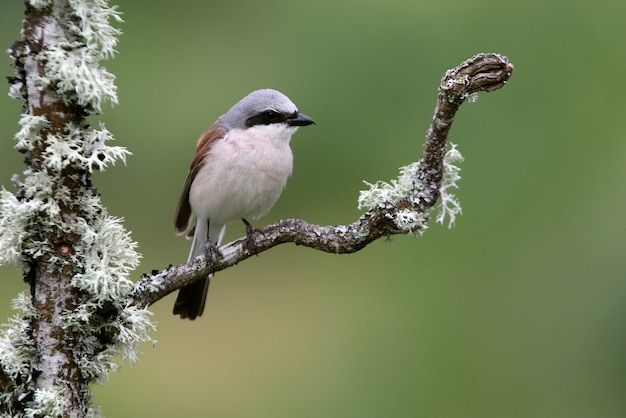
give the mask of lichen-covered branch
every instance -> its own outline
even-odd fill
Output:
[[[80,417],[97,415],[97,409],[92,407],[89,383],[106,380],[108,372],[116,368],[119,356],[133,359],[138,341],[149,339],[148,332],[152,327],[147,311],[119,304],[133,288],[128,274],[139,264],[139,256],[120,220],[108,215],[91,183],[91,173],[124,158],[128,153],[124,148],[107,145],[113,136],[101,125],[98,130],[91,128],[87,117],[100,111],[102,103],[117,103],[114,76],[99,65],[99,61],[112,55],[119,31],[110,25],[111,20],[120,21],[118,13],[103,0],[27,0],[25,4],[22,38],[7,51],[15,66],[15,76],[9,79],[11,97],[23,100],[23,113],[20,122],[21,129],[16,135],[16,149],[25,155],[27,168],[22,179],[14,175],[15,193],[0,190],[0,264],[16,264],[22,268],[29,290],[17,296],[12,304],[19,314],[0,329],[0,415],[23,417]]]
[[[477,92],[496,90],[504,86],[512,74],[513,66],[506,57],[498,54],[478,54],[445,74],[441,81],[437,103],[431,124],[427,132],[423,153],[419,161],[402,168],[400,176],[390,183],[380,182],[370,184],[370,189],[362,192],[359,201],[359,206],[368,210],[356,222],[345,226],[321,226],[294,219],[282,220],[256,231],[254,237],[256,253],[252,254],[247,250],[246,237],[221,247],[218,255],[214,251],[211,261],[204,254],[188,263],[143,276],[133,289],[128,303],[143,307],[153,304],[168,294],[197,280],[204,279],[207,275],[227,268],[277,245],[289,242],[326,252],[339,253],[351,253],[361,249],[378,238],[399,234],[420,234],[426,227],[426,223],[430,218],[430,211],[440,200],[440,208],[437,220],[443,223],[446,216],[453,224],[455,215],[460,212],[460,207],[449,189],[455,188],[458,177],[458,167],[454,164],[462,159],[455,146],[447,147],[447,138],[456,113],[463,102],[473,99]]]

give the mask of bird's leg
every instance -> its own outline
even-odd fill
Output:
[[[210,219],[207,223],[207,230],[204,245],[204,254],[208,264],[212,268],[215,263],[214,261],[217,257],[221,257],[222,255],[217,244],[213,242],[209,235],[209,229]]]
[[[258,255],[257,247],[253,235],[256,232],[261,232],[261,230],[252,226],[245,218],[242,218],[243,223],[246,225],[246,237],[245,248],[248,253]]]

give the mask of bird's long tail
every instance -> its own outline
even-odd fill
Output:
[[[197,317],[202,315],[205,305],[208,289],[210,282],[211,274],[203,281],[201,280],[180,289],[177,296],[173,311],[174,315],[179,315],[183,319],[188,319],[193,320]],[[216,225],[204,221],[196,222],[191,249],[189,254],[188,261],[203,253],[207,236],[207,226],[209,229],[208,238],[218,246],[220,245],[225,229],[225,225],[218,224]]]

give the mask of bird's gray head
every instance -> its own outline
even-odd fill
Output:
[[[297,108],[293,102],[286,96],[277,90],[269,89],[261,89],[252,92],[243,98],[238,102],[226,113],[219,118],[218,122],[228,129],[246,129],[253,126],[259,125],[282,124],[295,127],[309,125],[315,123],[311,118],[298,112]]]

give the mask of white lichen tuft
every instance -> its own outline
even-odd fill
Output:
[[[47,146],[42,155],[44,165],[53,171],[60,171],[67,166],[72,165],[88,168],[90,172],[97,170],[103,171],[109,164],[114,164],[118,159],[126,163],[126,156],[131,154],[126,148],[118,146],[110,146],[105,143],[113,139],[112,135],[101,122],[99,130],[92,130],[86,133],[83,128],[75,126],[67,126],[67,135],[60,137],[51,134],[46,138]]]
[[[452,189],[458,189],[457,183],[461,178],[459,174],[461,168],[457,165],[463,161],[463,157],[456,147],[456,144],[451,144],[450,148],[446,153],[444,157],[443,177],[440,189],[440,202],[438,206],[438,213],[436,217],[436,222],[443,224],[448,217],[448,225],[450,229],[453,226],[457,215],[462,214],[460,203],[456,197],[452,192]]]
[[[378,181],[374,184],[364,181],[371,189],[360,191],[358,202],[358,208],[368,210],[386,202],[390,202],[395,203],[404,198],[412,191],[419,189],[421,187],[417,183],[417,173],[419,169],[419,163],[415,162],[400,168],[400,174],[398,178],[392,180],[388,183],[383,181]]]
[[[104,346],[101,341],[93,335],[86,336],[81,342],[81,350],[82,354],[75,359],[78,364],[84,378],[97,383],[104,383],[108,378],[110,373],[120,369],[120,360],[135,363],[140,352],[140,343],[145,342],[157,343],[148,335],[155,330],[155,325],[151,318],[152,312],[146,309],[139,309],[135,307],[128,307],[122,310],[119,316],[110,321],[100,322],[94,322],[99,318],[94,318],[93,312],[98,305],[82,304],[79,310],[67,313],[66,320],[68,329],[75,327],[77,332],[88,327],[94,328],[98,333],[112,335],[114,344]]]
[[[157,343],[149,336],[151,332],[155,330],[155,323],[151,320],[152,312],[147,309],[132,306],[124,309],[121,315],[118,323],[119,331],[117,338],[118,350],[115,354],[121,356],[122,359],[134,363],[138,361],[139,347],[139,343],[144,342],[151,342],[153,345]]]
[[[110,164],[115,164],[116,161],[121,160],[125,165],[127,156],[132,154],[124,147],[106,145],[106,141],[110,141],[114,140],[111,132],[106,129],[102,123],[100,125],[100,130],[93,130],[87,134],[85,141],[86,143],[86,149],[89,156],[86,164],[92,172],[95,169],[102,171]]]
[[[395,203],[406,197],[417,190],[421,189],[421,185],[418,183],[417,176],[419,168],[419,163],[415,162],[400,168],[400,174],[397,179],[393,179],[388,183],[383,181],[379,181],[374,184],[365,182],[371,189],[362,191],[361,190],[358,201],[358,208],[368,210],[388,202]],[[408,209],[404,209],[396,212],[393,217],[394,223],[401,229],[409,233],[421,235],[426,227],[427,215],[417,211]]]
[[[122,20],[120,14],[115,7],[108,7],[106,0],[70,0],[69,2],[79,23],[74,27],[74,31],[81,35],[85,40],[90,50],[98,52],[98,58],[109,58],[114,54],[117,41],[117,37],[121,34],[120,30],[110,25],[111,19],[121,24]]]
[[[387,203],[397,204],[400,200],[417,194],[424,186],[418,181],[417,176],[420,166],[419,161],[400,168],[400,175],[389,182],[379,181],[374,184],[364,181],[371,188],[361,191],[358,200],[358,208],[368,210]],[[460,204],[450,189],[458,187],[456,183],[460,178],[459,174],[460,170],[455,164],[464,160],[454,143],[450,147],[444,157],[443,177],[440,189],[440,202],[438,206],[438,214],[436,218],[438,222],[443,223],[447,216],[449,220],[449,227],[453,226],[456,216],[461,213]],[[429,217],[427,213],[409,209],[403,209],[396,212],[393,216],[394,223],[401,229],[413,234],[422,234],[427,227],[426,223]]]
[[[61,45],[50,48],[42,53],[46,63],[46,77],[39,80],[42,85],[55,86],[66,102],[76,102],[83,107],[92,108],[99,112],[103,102],[110,102],[117,105],[117,88],[114,83],[115,77],[105,69],[98,65],[99,56],[86,47],[77,47],[72,44],[68,45]]]
[[[140,256],[136,251],[137,244],[131,239],[129,233],[125,231],[120,219],[112,217],[103,212],[91,226],[85,222],[81,221],[74,225],[73,231],[82,236],[82,246],[76,249],[76,256],[80,260],[83,273],[76,274],[70,284],[92,295],[92,302],[101,303],[105,301],[118,301],[127,295],[132,288],[133,284],[127,277],[139,264]]]
[[[8,319],[8,323],[4,324],[0,330],[0,365],[4,373],[14,379],[21,375],[27,375],[31,364],[36,359],[37,353],[32,341],[28,335],[29,325],[27,321],[22,317],[15,316]]]
[[[7,265],[11,264],[18,265],[21,259],[21,249],[22,238],[24,235],[27,222],[27,218],[23,215],[21,206],[14,194],[2,188],[0,191],[0,247],[3,251],[0,251],[0,265]]]
[[[427,227],[426,220],[427,222],[427,217],[425,217],[423,213],[408,209],[403,209],[396,212],[393,219],[396,225],[400,228],[409,232],[414,235],[422,235]]]
[[[31,338],[31,331],[29,319],[36,317],[37,313],[32,304],[30,294],[26,292],[21,292],[12,302],[12,308],[21,314],[8,319],[8,323],[2,325],[0,329],[0,365],[4,374],[16,381],[24,376],[28,376],[30,372],[32,363],[37,360],[38,352]],[[12,394],[10,390],[0,392],[0,402],[4,403],[8,403]]]
[[[82,106],[100,112],[103,102],[117,103],[117,88],[114,82],[115,76],[99,65],[99,61],[114,56],[117,38],[121,31],[111,25],[110,21],[122,22],[121,16],[115,8],[108,7],[106,0],[69,0],[70,8],[67,31],[73,38],[61,40],[42,51],[39,59],[45,63],[46,71],[37,81],[41,87],[54,87],[66,103],[75,102]],[[30,0],[35,8],[45,7],[48,2],[41,0],[36,1]]]
[[[21,152],[29,152],[33,150],[42,139],[41,134],[43,130],[48,126],[48,122],[46,118],[42,116],[35,116],[27,114],[23,114],[20,119],[19,124],[21,127],[15,136],[16,143],[15,148]]]
[[[62,387],[56,386],[55,387],[37,388],[34,393],[34,402],[31,402],[31,406],[26,408],[24,414],[24,418],[36,418],[40,417],[61,418],[67,416],[68,401],[64,396]]]
[[[25,291],[19,293],[12,301],[11,305],[12,309],[19,312],[22,317],[35,317],[38,315],[38,311],[33,307],[31,295]]]

